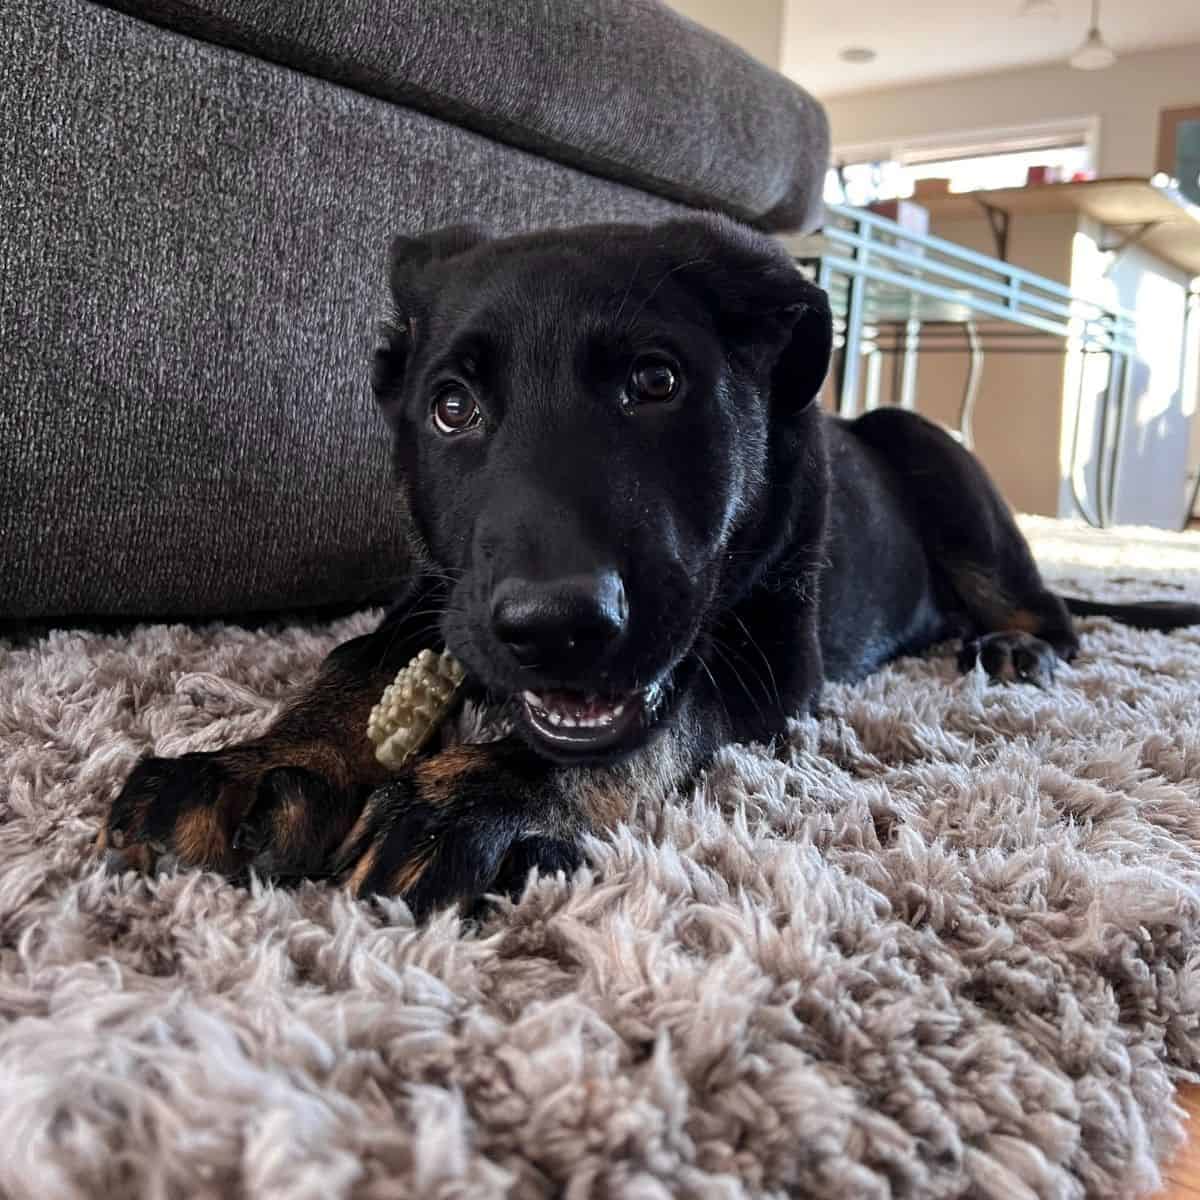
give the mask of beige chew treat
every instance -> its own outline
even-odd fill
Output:
[[[390,769],[398,769],[422,747],[446,715],[465,676],[464,668],[447,650],[440,654],[425,648],[400,671],[369,714],[366,734],[374,745],[377,760]]]

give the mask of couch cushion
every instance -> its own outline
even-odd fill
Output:
[[[807,228],[816,220],[828,154],[828,132],[823,110],[807,93],[721,38],[652,0],[108,0],[123,11],[412,107],[568,164],[699,207],[713,207],[770,231]]]

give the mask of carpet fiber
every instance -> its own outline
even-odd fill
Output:
[[[317,628],[144,627],[124,636],[68,631],[0,646],[0,1193],[6,1197],[635,1197],[1128,1197],[1152,1188],[1183,1130],[1172,1087],[1200,1070],[1200,629],[1164,636],[1086,622],[1082,657],[1051,692],[989,686],[936,655],[900,662],[858,686],[830,688],[825,718],[795,724],[784,747],[727,749],[699,787],[667,804],[638,804],[629,828],[593,851],[594,874],[540,883],[478,930],[445,915],[415,931],[401,903],[353,903],[327,887],[237,889],[208,874],[104,878],[88,856],[104,807],[137,755],[212,748],[262,730],[284,694],[338,640],[369,627],[366,615]],[[1051,577],[1112,596],[1200,593],[1200,537],[1099,535],[1036,520],[1026,523]]]

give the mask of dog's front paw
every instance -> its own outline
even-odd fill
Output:
[[[237,877],[252,869],[265,876],[298,876],[328,873],[331,859],[361,809],[361,801],[347,785],[339,758],[320,745],[277,746],[265,741],[208,753],[191,753],[172,759],[151,757],[138,762],[113,804],[96,843],[110,870],[152,871],[172,865],[199,866]]]
[[[487,893],[520,894],[533,868],[544,874],[573,871],[581,862],[574,831],[564,819],[561,805],[547,804],[540,785],[545,764],[529,764],[529,754],[522,749],[511,754],[501,743],[450,749],[398,773],[394,780],[373,792],[339,856],[348,889],[357,896],[385,895],[403,897],[418,920],[437,907],[457,902],[474,903]]]

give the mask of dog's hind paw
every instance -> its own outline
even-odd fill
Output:
[[[991,681],[1007,683],[1027,683],[1046,689],[1054,683],[1059,656],[1050,644],[1033,635],[1018,631],[1003,631],[989,634],[964,642],[958,656],[959,670],[966,673],[981,664]]]

